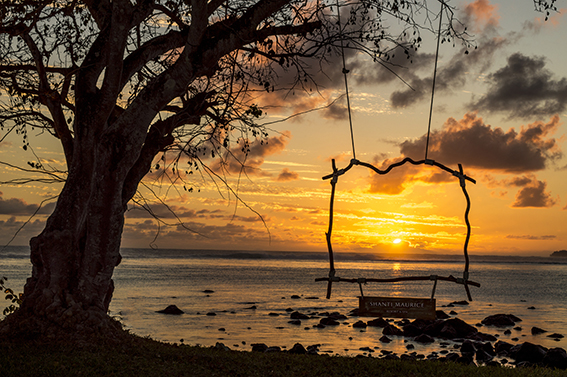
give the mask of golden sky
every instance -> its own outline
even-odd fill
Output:
[[[441,44],[428,157],[456,170],[460,162],[467,174],[478,182],[466,186],[472,202],[470,220],[473,228],[469,249],[470,254],[546,255],[567,247],[567,160],[565,156],[567,127],[567,56],[564,48],[567,29],[564,8],[545,23],[542,14],[534,12],[532,0],[479,0],[460,4],[459,16],[474,34],[477,48],[466,52],[460,45]],[[162,224],[132,202],[123,237],[123,247],[196,248],[248,250],[291,250],[326,251],[325,234],[328,227],[331,184],[321,178],[332,172],[330,160],[334,158],[339,168],[345,167],[353,156],[339,56],[315,75],[320,86],[311,92],[276,92],[256,98],[259,104],[266,106],[267,114],[260,120],[271,129],[268,143],[253,142],[244,170],[228,158],[223,177],[230,185],[228,189],[219,178],[212,179],[204,172],[187,176],[185,186],[171,180],[171,171],[162,169],[147,176],[140,189],[152,211],[162,217]],[[335,202],[333,241],[335,251],[351,251],[400,256],[417,253],[461,254],[466,230],[463,217],[466,204],[458,179],[433,167],[405,165],[384,176],[358,165],[339,178]],[[346,52],[356,158],[382,168],[407,156],[417,160],[424,158],[436,36],[424,33],[424,43],[409,65],[404,54],[397,54],[395,72],[416,90],[412,90],[387,70],[352,52]],[[20,185],[0,184],[0,243],[5,244],[21,229],[11,244],[24,245],[42,229],[55,200],[47,201],[30,221],[42,201],[56,197],[62,183],[27,182]],[[29,134],[31,148],[23,152],[20,135],[9,135],[0,145],[0,160],[22,167],[39,156],[48,165],[63,169],[63,152],[49,134]],[[23,175],[5,164],[0,169],[3,182]],[[212,171],[221,172],[218,159],[209,159]],[[322,109],[286,120],[292,114],[317,108]],[[567,7],[561,0],[557,7]]]

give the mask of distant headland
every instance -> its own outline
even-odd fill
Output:
[[[551,254],[550,256],[553,257],[567,257],[567,250],[559,250],[561,251],[556,251]]]

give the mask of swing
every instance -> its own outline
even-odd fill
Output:
[[[439,20],[439,30],[433,79],[427,139],[424,159],[416,161],[408,157],[387,167],[385,170],[381,170],[370,164],[356,159],[347,77],[348,70],[346,68],[340,22],[340,8],[337,0],[337,8],[343,62],[343,73],[345,82],[347,105],[349,118],[353,156],[348,166],[342,169],[337,169],[334,158],[332,162],[332,173],[323,177],[323,181],[330,179],[331,187],[331,193],[329,213],[329,226],[326,235],[330,266],[328,277],[316,278],[316,282],[327,281],[327,300],[331,297],[333,282],[342,282],[357,283],[360,289],[359,304],[359,315],[379,317],[386,317],[432,319],[436,319],[436,310],[435,292],[438,281],[445,281],[463,285],[468,299],[472,301],[469,285],[480,287],[479,283],[469,280],[469,267],[468,244],[470,239],[471,227],[468,217],[471,204],[466,188],[466,180],[476,184],[474,179],[465,175],[462,165],[458,163],[458,170],[453,170],[438,162],[428,158],[428,150],[437,66],[444,3],[442,2]],[[450,173],[458,179],[467,204],[464,217],[467,228],[467,232],[464,244],[464,252],[465,264],[462,278],[457,278],[451,275],[447,276],[432,275],[426,276],[412,276],[392,278],[342,278],[336,275],[331,237],[332,233],[335,190],[338,179],[352,168],[359,165],[370,169],[380,175],[384,175],[407,163],[414,165],[426,165],[438,168]],[[370,297],[364,295],[362,285],[368,283],[384,283],[405,282],[408,281],[433,281],[431,298]]]

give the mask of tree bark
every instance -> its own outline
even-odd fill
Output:
[[[114,288],[112,277],[115,267],[121,262],[120,247],[126,204],[134,193],[139,181],[149,169],[153,157],[160,150],[158,142],[153,149],[146,146],[143,161],[136,163],[136,157],[124,158],[124,148],[140,151],[143,145],[133,146],[130,140],[122,140],[114,133],[97,138],[84,138],[81,143],[75,143],[73,161],[68,178],[58,200],[55,210],[49,218],[42,233],[30,240],[32,269],[32,274],[25,285],[23,302],[19,310],[2,323],[1,332],[13,334],[19,332],[23,337],[52,336],[61,333],[82,337],[90,335],[94,332],[108,335],[121,327],[107,315]],[[136,174],[129,174],[135,165]]]

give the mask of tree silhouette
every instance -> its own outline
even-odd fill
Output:
[[[49,133],[59,140],[65,157],[67,172],[50,171],[39,161],[29,163],[34,171],[65,182],[55,208],[41,234],[31,239],[32,276],[28,279],[20,309],[0,324],[0,331],[5,334],[55,334],[59,332],[87,335],[93,332],[115,333],[117,325],[106,315],[113,291],[112,273],[121,260],[119,250],[127,205],[135,195],[142,178],[152,169],[164,169],[157,163],[160,153],[177,153],[170,170],[181,180],[183,170],[203,167],[202,156],[221,156],[237,146],[246,154],[251,140],[268,137],[266,130],[255,122],[263,112],[254,102],[255,95],[276,90],[278,76],[285,72],[295,78],[287,89],[315,86],[309,67],[320,63],[340,50],[340,46],[362,52],[379,63],[386,63],[395,49],[402,49],[408,56],[420,46],[422,30],[433,29],[429,23],[436,17],[424,0],[404,1],[365,0],[341,5],[343,17],[338,23],[335,2],[299,0],[15,0],[4,1],[0,11],[0,123],[5,135],[15,131],[23,136],[23,149],[28,148],[26,133],[35,128]],[[468,43],[464,28],[453,19],[453,8],[447,6],[443,38]],[[535,2],[546,11],[544,1]],[[388,20],[393,21],[394,28],[388,28]]]

